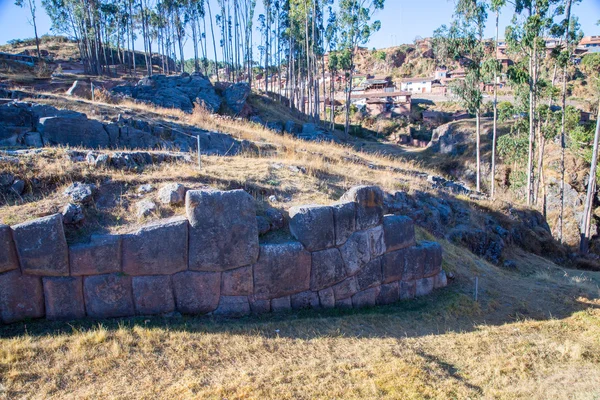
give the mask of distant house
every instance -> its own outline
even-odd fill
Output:
[[[586,53],[595,53],[600,52],[600,35],[595,35],[597,36],[589,36],[583,37],[578,46],[578,48],[584,49]]]
[[[440,66],[438,67],[437,67],[434,73],[434,79],[442,81],[446,79],[448,70],[447,69],[445,66]]]
[[[356,105],[360,107],[364,107],[369,115],[376,116],[386,113],[401,115],[409,115],[411,111],[411,93],[399,91],[390,92],[386,91],[363,91],[361,92],[353,93],[351,96],[351,101]]]
[[[432,84],[434,80],[430,78],[408,78],[406,79],[402,79],[401,84],[401,90],[403,91],[415,93],[431,93],[432,89]]]

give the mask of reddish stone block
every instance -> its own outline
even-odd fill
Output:
[[[332,287],[333,289],[336,302],[344,299],[349,298],[357,292],[358,292],[358,286],[354,277],[350,277],[336,285]]]
[[[50,216],[37,219],[13,226],[13,237],[15,242],[21,265],[21,269],[24,274],[50,276],[65,276],[69,275],[69,271],[68,248],[63,229],[63,223],[61,213]]]
[[[40,318],[44,316],[44,298],[42,284],[40,277],[24,275],[18,270],[13,270],[0,275],[0,320],[5,324],[32,318]]]
[[[145,276],[141,277],[133,277],[132,282],[133,294],[135,306],[137,313],[143,315],[152,315],[169,313],[175,311],[175,303],[173,295],[172,285],[170,276]]]
[[[366,290],[357,293],[352,296],[352,304],[354,308],[358,308],[369,307],[375,306],[378,295],[379,295],[380,289],[379,287],[373,287]]]
[[[398,301],[400,296],[399,291],[399,282],[393,282],[392,283],[386,284],[381,285],[379,294],[377,298],[377,304],[385,305],[386,304],[390,304],[394,303]]]
[[[310,286],[311,260],[311,254],[305,250],[301,244],[296,242],[290,242],[281,244],[270,244],[261,246],[259,259],[254,266],[254,294],[256,298],[265,299],[271,299],[286,296],[308,290]]]
[[[50,320],[67,320],[85,318],[85,312],[82,277],[43,277],[43,285],[45,301],[46,317]]]
[[[188,223],[185,217],[177,217],[145,226],[133,234],[123,235],[122,256],[123,272],[132,276],[155,275],[164,275],[173,274],[187,269],[188,261]]]
[[[17,254],[12,236],[12,232],[9,226],[0,224],[0,273],[8,271],[19,268],[19,264]]]
[[[186,314],[204,314],[214,311],[218,306],[220,300],[221,272],[205,272],[185,271],[177,274],[173,275],[172,279],[176,302],[176,306],[179,311]]]
[[[77,244],[69,248],[69,254],[71,273],[72,276],[83,276],[96,275],[121,272],[121,237],[117,235],[93,235],[91,239],[90,243]]]
[[[251,310],[249,301],[247,296],[221,296],[218,307],[212,314],[221,315],[231,317],[240,317],[244,316],[249,315]]]
[[[247,296],[253,294],[253,277],[252,266],[247,266],[232,270],[226,271],[222,273],[222,281],[221,296]]]
[[[135,310],[132,293],[132,277],[116,274],[106,274],[104,275],[89,276],[84,278],[84,295],[87,315],[94,318],[106,318],[131,316],[135,314]]]
[[[270,300],[262,299],[257,299],[253,297],[255,296],[249,296],[248,300],[250,304],[251,312],[258,315],[268,313],[271,311],[271,302]]]

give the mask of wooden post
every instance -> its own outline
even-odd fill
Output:
[[[476,303],[478,300],[478,276],[476,276],[475,279],[475,286],[474,297]]]
[[[201,153],[200,140],[200,136],[198,133],[197,138],[197,149],[198,167],[200,171],[202,169],[201,160]]]
[[[92,101],[95,101],[94,88],[94,86],[92,82],[90,82],[91,88],[91,93]]]

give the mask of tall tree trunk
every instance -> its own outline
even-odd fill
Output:
[[[354,63],[353,65],[354,57],[354,47],[351,51],[350,62],[349,81],[347,84],[347,88],[348,88],[346,96],[346,106],[345,135],[346,140],[349,138],[350,108],[351,104],[350,104],[353,79],[353,73]]]
[[[593,151],[589,175],[587,195],[581,224],[580,235],[580,251],[587,254],[589,245],[589,232],[591,220],[591,212],[595,191],[597,162],[598,160],[598,148],[600,137],[600,100],[599,103],[596,128],[595,133]]]
[[[212,38],[214,50],[215,64],[215,69],[217,80],[218,83],[219,81],[218,62],[217,51],[216,42],[215,38],[213,25],[212,20],[212,14],[210,5],[210,1],[206,2],[208,8],[209,14],[209,18]]]
[[[495,197],[495,187],[496,165],[496,155],[497,133],[497,72],[495,67],[494,70],[494,89],[493,112],[493,124],[492,147],[491,172],[491,181],[490,194],[492,199],[496,198]],[[495,48],[495,52],[496,64],[498,61],[498,48],[499,26],[499,7],[496,11],[496,27]]]
[[[480,154],[481,144],[480,137],[481,139],[480,130],[480,112],[481,111],[477,110],[476,115],[476,162],[477,166],[476,175],[476,191],[479,192],[481,191],[480,181],[481,182],[480,176],[481,168],[481,159]]]

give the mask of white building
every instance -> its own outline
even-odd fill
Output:
[[[401,81],[401,90],[410,92],[415,93],[431,93],[432,89],[432,85],[433,79],[429,78],[408,78]]]

